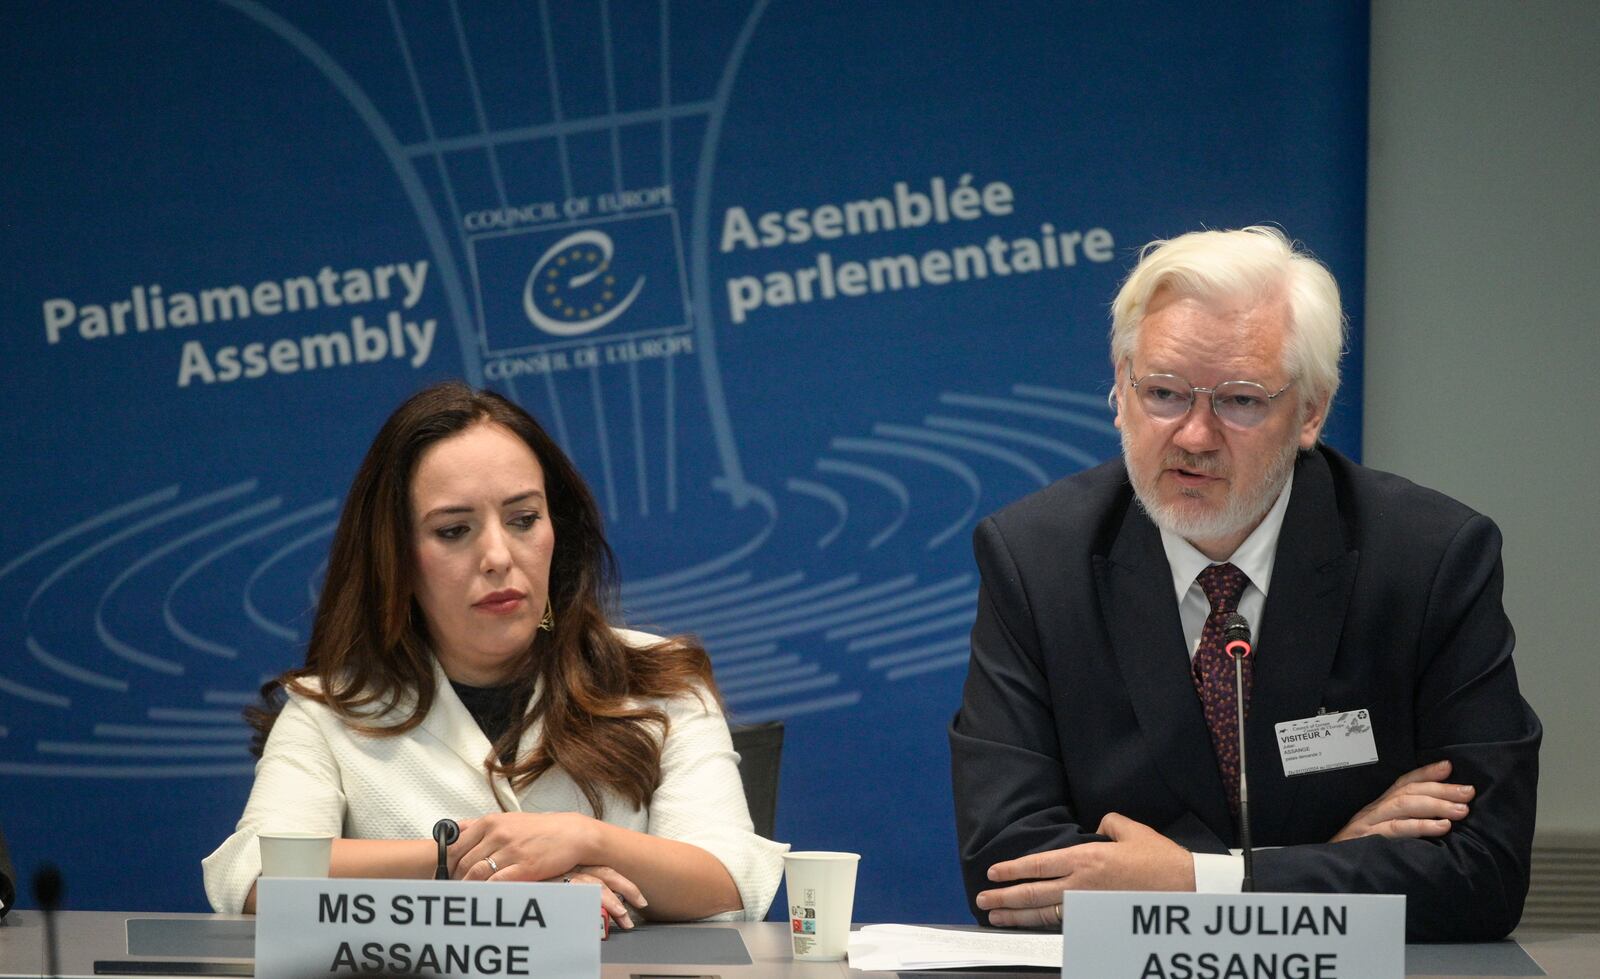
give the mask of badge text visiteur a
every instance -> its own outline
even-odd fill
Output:
[[[312,979],[319,976],[418,975],[512,979],[519,977],[600,977],[599,931],[600,887],[593,884],[262,878],[257,882],[256,979]]]
[[[1283,979],[1404,979],[1404,895],[1222,894],[1068,891],[1063,894],[1063,979],[1220,979],[1235,976],[1274,976]]]

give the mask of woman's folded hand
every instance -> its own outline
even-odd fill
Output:
[[[460,821],[460,837],[448,850],[452,878],[464,880],[541,881],[560,877],[575,868],[592,864],[601,825],[590,817],[575,813],[495,813],[478,818]]]
[[[641,891],[634,883],[613,868],[605,866],[578,866],[564,874],[549,880],[573,883],[591,883],[600,885],[602,889],[601,898],[602,907],[616,925],[626,929],[634,926],[631,909],[644,909],[648,903]]]

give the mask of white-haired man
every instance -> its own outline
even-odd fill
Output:
[[[1124,457],[1056,483],[982,521],[974,537],[982,584],[962,705],[950,727],[957,822],[966,890],[978,919],[997,926],[1058,927],[1062,889],[1239,890],[1237,721],[1233,667],[1222,648],[1228,614],[1243,614],[1257,636],[1245,683],[1249,805],[1257,890],[1405,893],[1412,940],[1498,939],[1515,927],[1526,895],[1541,726],[1519,693],[1511,657],[1514,637],[1501,605],[1500,533],[1485,516],[1398,477],[1361,468],[1317,441],[1337,386],[1344,327],[1337,287],[1327,269],[1270,227],[1190,234],[1147,246],[1112,307],[1113,401]],[[1353,719],[1323,754],[1279,753],[1278,725],[1326,729],[1329,714]]]

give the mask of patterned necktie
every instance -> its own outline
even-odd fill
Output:
[[[1248,582],[1248,577],[1231,563],[1207,566],[1196,579],[1208,598],[1211,610],[1204,624],[1199,645],[1192,663],[1193,680],[1201,702],[1232,813],[1237,814],[1239,807],[1238,782],[1239,776],[1238,725],[1233,661],[1224,650],[1223,636],[1228,615],[1236,611],[1238,600]],[[1253,657],[1246,657],[1243,664],[1244,708],[1248,714]]]

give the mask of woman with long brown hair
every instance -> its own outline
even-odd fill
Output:
[[[207,895],[218,912],[251,911],[259,869],[258,833],[286,829],[332,833],[334,876],[424,878],[432,875],[437,852],[429,830],[443,816],[459,820],[462,834],[448,852],[452,877],[470,880],[577,880],[601,884],[605,909],[626,928],[634,910],[663,921],[733,915],[759,920],[773,900],[785,848],[754,835],[708,656],[689,638],[663,639],[610,626],[604,609],[615,593],[615,567],[592,495],[564,453],[525,411],[498,395],[449,382],[423,390],[398,408],[378,433],[353,482],[335,534],[305,664],[263,686],[263,705],[250,711],[259,757],[254,787],[236,831],[203,864]]]

